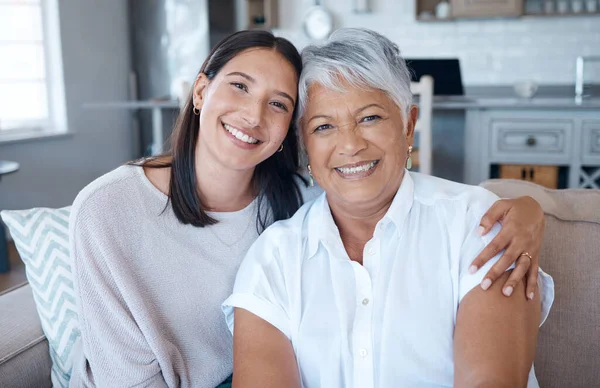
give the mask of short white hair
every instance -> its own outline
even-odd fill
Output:
[[[307,46],[302,52],[303,69],[299,82],[299,100],[296,125],[300,136],[300,144],[303,148],[301,123],[305,112],[308,96],[308,90],[311,84],[317,83],[328,89],[344,92],[342,85],[343,80],[358,88],[381,90],[386,93],[399,107],[404,117],[408,114],[413,99],[410,87],[411,78],[410,73],[397,45],[382,35],[371,30],[354,28],[343,28],[336,30],[325,42]]]

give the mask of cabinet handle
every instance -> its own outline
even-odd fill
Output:
[[[529,136],[526,141],[526,145],[529,146],[535,146],[537,141],[536,142],[536,138],[532,136]]]

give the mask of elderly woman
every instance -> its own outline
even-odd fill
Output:
[[[554,296],[552,278],[540,271],[540,291],[526,296],[524,281],[519,281],[507,291],[511,298],[502,295],[501,284],[510,277],[510,269],[486,291],[480,286],[488,269],[499,260],[499,255],[478,270],[470,264],[498,232],[498,224],[485,237],[478,233],[479,220],[498,197],[483,189],[406,171],[405,167],[411,154],[418,109],[411,105],[410,76],[396,46],[386,38],[368,30],[342,29],[321,46],[308,47],[303,53],[304,68],[299,85],[299,125],[309,160],[309,171],[326,193],[301,208],[291,219],[273,224],[257,239],[240,266],[232,296],[224,304],[224,311],[234,336],[234,387],[439,387],[443,386],[494,387],[537,387],[533,364],[538,327],[546,317]]]

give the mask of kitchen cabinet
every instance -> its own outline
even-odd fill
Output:
[[[416,20],[424,22],[451,21],[458,19],[467,19],[505,17],[530,17],[534,18],[543,17],[572,17],[596,15],[600,15],[600,5],[594,0],[499,0],[415,0]],[[447,17],[436,17],[436,8],[443,1],[449,3],[451,11]]]
[[[450,0],[453,17],[458,18],[487,17],[513,17],[520,16],[523,11],[523,0]]]
[[[547,188],[554,189],[558,188],[559,168],[555,166],[525,165],[506,165],[499,165],[499,179],[513,179],[529,181],[543,186]]]
[[[547,186],[554,185],[554,177],[558,176],[560,188],[600,188],[600,110],[590,109],[543,109],[538,107],[530,109],[490,108],[467,108],[465,136],[465,158],[464,175],[466,183],[477,184],[486,179],[502,176],[535,181],[535,176],[541,173]],[[539,169],[543,166],[553,166],[553,169]],[[561,172],[564,173],[562,186],[560,180]]]

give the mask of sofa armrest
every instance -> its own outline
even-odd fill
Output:
[[[47,341],[42,331],[41,325],[29,283],[0,295],[0,387],[51,387],[50,377],[51,363]]]

